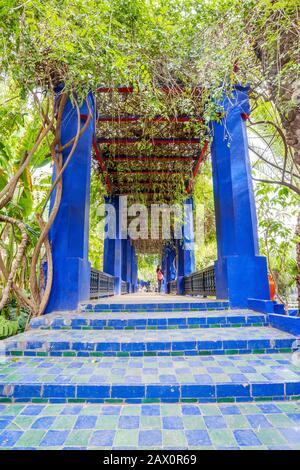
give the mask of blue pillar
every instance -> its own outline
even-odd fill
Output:
[[[211,147],[213,178],[218,258],[215,264],[217,297],[230,300],[233,307],[246,307],[248,298],[262,299],[266,300],[270,298],[267,272],[267,265],[265,257],[259,256],[256,210],[251,177],[251,169],[248,151],[246,128],[243,117],[250,113],[248,94],[249,87],[236,86],[233,92],[233,96],[224,96],[220,103],[224,108],[225,114],[221,121],[212,123],[213,139]]]
[[[132,246],[131,257],[131,276],[132,292],[136,292],[137,290],[138,273],[137,258],[136,252],[134,246]]]
[[[164,279],[163,279],[161,292],[167,293],[168,291],[168,249],[167,245],[164,245],[162,249],[161,264],[161,268],[164,274]]]
[[[177,290],[178,294],[184,294],[184,277],[190,274],[195,271],[195,262],[194,239],[194,231],[193,208],[193,198],[189,197],[185,202],[184,207],[184,219],[183,223],[182,232],[183,236],[181,240],[177,240],[178,261],[177,284]]]
[[[127,292],[131,292],[131,253],[132,249],[131,245],[131,241],[128,237],[127,239],[122,240],[122,280],[126,282],[127,284]]]
[[[104,272],[111,275],[115,277],[115,295],[121,295],[122,265],[122,242],[126,240],[121,240],[120,207],[120,196],[116,195],[117,196],[105,197],[105,203],[111,205],[115,210],[115,216],[114,227],[109,234],[107,232],[104,242],[103,267]],[[108,212],[112,218],[113,215],[109,210]],[[107,224],[112,223],[108,219]]]
[[[88,260],[89,217],[92,138],[94,131],[94,100],[92,94],[87,96],[93,115],[85,131],[80,137],[75,150],[67,167],[63,174],[63,186],[61,202],[58,212],[50,230],[49,237],[52,248],[53,264],[53,282],[49,301],[45,313],[56,311],[73,310],[77,309],[79,301],[89,300],[90,292],[90,264]],[[61,145],[65,144],[75,137],[77,130],[77,116],[76,107],[68,99],[63,112],[61,130]],[[85,101],[80,110],[81,114],[88,115],[88,108]],[[65,162],[71,149],[70,146],[63,151],[63,162]],[[50,207],[54,207],[55,189],[51,196]],[[85,125],[83,120],[81,126]]]
[[[176,269],[175,265],[176,259],[176,249],[174,243],[175,242],[168,244],[168,249],[167,268],[167,274],[168,282],[173,281],[176,279]]]
[[[127,241],[127,289],[129,293],[132,292],[132,251],[133,249],[132,242],[129,238]]]

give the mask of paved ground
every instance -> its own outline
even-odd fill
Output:
[[[300,382],[300,356],[288,354],[263,355],[219,356],[198,357],[200,356],[166,357],[114,358],[115,357],[85,358],[33,358],[28,357],[16,359],[6,358],[4,362],[0,364],[0,384],[11,383],[23,383],[39,384],[43,383],[60,384],[168,384],[234,384],[263,383]]]
[[[126,449],[221,449],[300,449],[300,403],[284,402],[273,402],[257,404],[201,404],[121,405],[29,405],[24,404],[8,405],[0,405],[0,449]]]
[[[146,293],[138,292],[138,293],[113,296],[109,298],[106,297],[95,300],[91,303],[103,304],[107,304],[108,301],[115,304],[119,303],[122,304],[126,303],[127,304],[131,303],[132,304],[141,303],[145,304],[150,303],[188,303],[206,303],[210,301],[214,302],[216,299],[212,297],[208,298],[193,297],[181,295],[175,295],[160,293],[162,294],[154,293]],[[222,302],[222,299],[218,299],[218,302]],[[226,300],[223,301],[226,302]]]
[[[144,330],[130,331],[104,330],[100,332],[96,330],[83,331],[73,330],[31,330],[3,341],[2,346],[7,351],[37,350],[44,351],[83,351],[114,352],[122,351],[127,352],[136,351],[187,351],[192,350],[196,351],[217,350],[248,350],[254,352],[255,349],[282,349],[287,348],[291,349],[296,339],[293,335],[270,327],[229,328],[216,329],[192,329]]]
[[[33,318],[30,323],[31,328],[54,329],[64,329],[68,328],[81,329],[143,329],[190,328],[199,327],[204,328],[208,327],[245,326],[261,326],[268,324],[268,319],[266,315],[251,311],[252,310],[243,310],[221,311],[210,311],[208,315],[201,311],[167,311],[163,313],[163,318],[161,312],[96,312],[89,313],[85,312],[60,312],[44,315],[41,317]]]
[[[99,300],[85,311],[55,314],[34,320],[34,328],[23,334],[0,342],[0,448],[7,449],[170,449],[300,449],[300,361],[299,340],[292,335],[268,326],[267,317],[248,310],[229,310],[228,304],[205,299],[193,299],[177,296],[137,295]]]

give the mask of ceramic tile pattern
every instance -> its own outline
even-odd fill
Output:
[[[292,402],[274,402],[272,403],[244,404],[190,404],[112,405],[59,404],[43,405],[20,404],[14,405],[0,405],[0,449],[145,449],[201,449],[232,449],[291,450],[300,449],[300,403]]]
[[[147,304],[143,303],[143,296],[128,296],[124,303],[124,297],[103,300],[80,306],[83,312],[54,314],[33,320],[31,331],[0,342],[0,448],[5,449],[218,449],[300,449],[300,372],[299,339],[285,332],[269,327],[267,316],[247,310],[229,310],[228,302],[190,299],[168,296],[153,296]]]
[[[258,349],[262,352],[275,352],[285,350],[290,351],[293,347],[297,348],[298,342],[294,336],[270,327],[249,327],[247,328],[193,329],[189,330],[182,329],[172,330],[148,330],[128,331],[104,330],[100,332],[95,330],[84,331],[72,330],[31,330],[3,341],[2,347],[7,351],[42,351],[56,354],[65,351],[71,351],[77,354],[88,355],[94,353],[114,355],[119,352],[137,355],[142,355],[146,353],[161,353],[168,356],[172,352],[185,354],[209,351],[211,353],[218,354],[244,351],[253,352]]]
[[[107,400],[124,400],[128,402],[141,402],[149,400],[168,401],[200,400],[209,402],[228,399],[235,401],[246,401],[257,400],[262,397],[295,399],[300,396],[300,359],[287,354],[271,355],[229,356],[225,358],[219,356],[199,357],[170,357],[114,358],[104,357],[95,359],[85,358],[59,358],[34,358],[6,359],[0,366],[0,395],[4,399],[18,400],[43,399],[47,401],[70,401],[79,400],[103,402]]]
[[[107,303],[107,299],[103,299],[80,305],[80,310],[85,312],[90,311],[150,311],[158,311],[163,312],[167,311],[200,310],[205,311],[218,309],[219,310],[224,310],[229,309],[229,301],[199,300],[186,297],[181,297],[181,300],[171,296],[172,300],[161,300],[157,297],[152,300],[145,303],[138,299],[133,294],[132,298],[136,301],[126,299],[126,303],[121,297],[117,303],[115,297],[111,302]]]
[[[266,315],[261,314],[245,310],[241,310],[226,312],[214,311],[210,311],[209,316],[202,311],[188,311],[182,312],[174,311],[170,312],[166,311],[162,314],[159,312],[121,312],[97,312],[89,313],[85,312],[74,315],[74,313],[55,313],[32,319],[31,324],[31,328],[54,329],[92,329],[96,330],[107,329],[146,329],[197,328],[233,327],[246,326],[259,326],[268,325],[268,320]]]

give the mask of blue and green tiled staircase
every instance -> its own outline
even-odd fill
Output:
[[[227,302],[121,304],[107,303],[83,304],[77,313],[53,313],[32,320],[30,331],[0,342],[0,448],[168,448],[172,449],[183,448],[300,448],[300,368],[297,351],[300,347],[299,339],[291,334],[269,327],[268,316],[248,310],[230,310]]]

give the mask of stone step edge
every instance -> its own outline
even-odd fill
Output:
[[[139,326],[123,326],[125,327],[117,326],[80,326],[66,325],[62,326],[56,325],[39,325],[41,326],[33,325],[31,327],[32,329],[51,330],[97,330],[101,331],[116,330],[120,331],[127,330],[148,330],[146,331],[153,330],[192,329],[199,329],[222,328],[232,328],[263,327],[270,326],[270,322],[266,322],[262,323],[236,323],[222,324],[224,323],[216,324],[198,324],[196,323],[192,325],[175,325]]]
[[[226,310],[231,308],[229,302],[225,302],[193,303],[185,302],[187,303],[174,303],[158,304],[154,303],[144,304],[123,304],[83,303],[79,304],[78,311],[107,311],[111,312],[118,311],[135,311],[133,312],[142,311],[174,311],[172,310],[180,311],[184,310],[188,311],[193,310],[209,311],[216,310]]]
[[[170,356],[168,357],[177,356],[189,356],[230,355],[272,354],[289,353],[293,353],[296,349],[286,347],[285,348],[245,349],[216,349],[218,350],[211,349],[207,350],[159,351],[79,351],[46,351],[22,350],[14,349],[1,354],[0,356],[17,357],[98,357],[131,357]]]
[[[52,319],[42,318],[32,319],[30,323],[30,328],[35,329],[93,329],[95,330],[116,329],[120,330],[125,329],[173,329],[211,328],[236,327],[252,327],[269,326],[269,322],[267,318],[263,316],[239,316],[201,317],[159,318],[111,319],[96,319],[90,318],[86,319],[81,317],[77,318],[56,318]]]
[[[200,384],[154,384],[140,385],[134,384],[124,385],[112,384],[114,385],[66,384],[14,384],[0,383],[0,402],[9,401],[49,400],[51,402],[58,400],[62,402],[72,400],[76,400],[105,402],[107,400],[122,400],[128,402],[140,402],[143,400],[151,400],[172,401],[177,402],[182,400],[213,401],[228,399],[233,399],[236,401],[254,401],[260,399],[267,400],[299,400],[300,394],[300,380],[296,382],[280,382],[268,383],[264,382],[250,383],[239,383]]]
[[[22,339],[22,334],[15,338],[10,338],[2,343],[1,353],[4,355],[11,351],[62,352],[70,351],[99,352],[176,352],[228,350],[235,350],[278,349],[298,349],[300,340],[290,335],[282,338],[271,338],[241,339],[237,338],[229,339],[224,338],[222,339],[198,339],[186,337],[180,338],[163,338],[135,340],[127,341],[109,339],[104,341],[96,340],[89,342],[88,331],[85,338],[67,338],[64,340],[43,338],[29,338]]]

